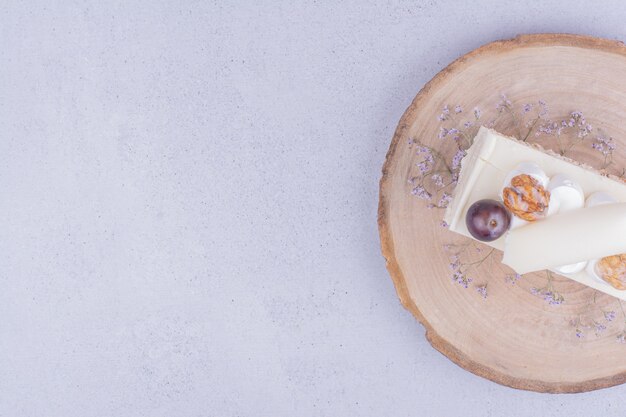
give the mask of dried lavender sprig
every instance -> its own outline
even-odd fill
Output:
[[[545,301],[552,305],[561,305],[565,300],[561,294],[554,290],[552,283],[552,275],[550,271],[546,271],[547,275],[547,285],[541,288],[532,287],[530,290],[531,294],[541,297]]]

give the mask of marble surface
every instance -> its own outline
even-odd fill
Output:
[[[399,303],[380,254],[376,217],[380,169],[397,121],[420,87],[455,57],[489,41],[530,32],[575,32],[617,39],[626,38],[621,1],[605,1],[590,7],[586,1],[346,2],[336,7],[333,2],[7,1],[0,3],[0,388],[0,417],[60,416],[461,416],[623,416],[626,386],[577,395],[544,395],[505,388],[463,371],[429,346],[421,327]]]

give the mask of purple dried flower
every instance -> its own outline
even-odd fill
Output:
[[[540,105],[541,109],[539,113],[539,117],[541,118],[547,115],[548,111],[548,107],[545,101],[543,100],[538,100],[538,104]]]
[[[591,132],[593,128],[590,124],[587,124],[586,120],[582,112],[578,111],[570,112],[570,119],[567,121],[562,121],[562,124],[566,126],[571,128],[577,125],[578,129],[577,134],[578,138],[583,138],[587,136]]]
[[[467,288],[472,281],[472,279],[466,276],[460,269],[461,265],[460,259],[458,254],[453,254],[450,258],[452,262],[449,265],[452,271],[452,275],[451,276],[452,280],[456,282],[465,288]]]
[[[525,104],[523,107],[523,113],[527,113],[531,111],[532,109],[532,104]]]
[[[487,293],[487,284],[483,284],[485,285],[476,286],[476,291],[484,298],[482,299],[486,299],[488,294]]]
[[[501,101],[496,105],[496,110],[500,111],[500,112],[506,108],[512,107],[511,106],[512,104],[510,100],[509,101],[507,97],[505,94],[501,94],[500,97],[501,97]]]
[[[448,119],[449,117],[449,108],[447,104],[442,110],[442,113],[438,116],[438,120],[440,121],[444,121]]]
[[[430,168],[427,160],[424,160],[417,164],[416,165],[419,171],[423,174],[427,172]]]
[[[604,313],[604,317],[606,321],[610,322],[614,320],[616,318],[616,314],[615,311],[605,311]]]
[[[462,112],[463,111],[461,106],[460,105],[456,105],[454,110],[457,114]]]
[[[432,153],[432,149],[426,146],[420,146],[416,148],[416,154],[419,154],[424,153],[428,154]]]
[[[576,333],[575,334],[578,339],[579,337],[579,339],[584,337],[584,334],[581,329],[577,327],[576,329]]]
[[[431,200],[432,196],[423,186],[419,185],[412,189],[412,195],[424,200]]]
[[[450,202],[452,198],[452,196],[448,193],[444,192],[441,197],[437,205],[439,208],[443,208],[447,207]]]
[[[570,117],[571,115],[572,119],[574,119],[578,120],[581,119],[584,121],[585,119],[582,112],[578,111],[574,111],[570,113]]]
[[[420,155],[424,155],[424,159],[419,163],[416,164],[421,174],[423,174],[430,170],[434,161],[434,157],[430,148],[422,146],[418,148],[416,154]]]
[[[517,273],[513,273],[515,274],[510,274],[506,275],[505,280],[508,283],[515,285],[517,282],[521,277],[521,275]]]
[[[481,114],[481,110],[477,107],[476,106],[473,110],[474,115],[476,120],[478,120],[480,118]]]
[[[449,130],[443,127],[441,127],[439,133],[438,132],[438,137],[439,139],[443,139],[448,135],[449,131]]]
[[[603,324],[599,322],[597,322],[593,321],[596,335],[598,335],[608,328]]]
[[[458,270],[453,272],[452,278],[453,280],[465,288],[468,288],[470,283],[472,282],[472,278],[468,278],[462,271]]]
[[[443,187],[444,185],[443,177],[439,174],[433,174],[431,177],[431,179],[436,186],[439,187]]]
[[[573,119],[575,121],[581,121],[582,124],[585,124],[585,120],[582,112],[578,111],[574,111],[570,113],[571,119]]]
[[[563,303],[564,299],[562,295],[554,291],[547,289],[540,289],[533,287],[530,290],[531,294],[538,296],[541,296],[544,301],[551,305],[559,305]]]
[[[547,121],[547,122],[540,126],[539,126],[537,131],[536,136],[539,136],[539,134],[552,135],[554,134],[558,136],[561,134],[564,127],[562,124],[555,122]]]
[[[611,154],[616,148],[615,143],[612,137],[597,136],[595,140],[591,145],[593,149],[603,154],[605,157]]]
[[[466,152],[462,149],[459,149],[455,154],[452,160],[452,169],[455,170],[460,166],[461,162],[462,159],[466,156]]]
[[[535,136],[538,136],[543,133],[544,134],[549,135],[553,132],[548,127],[544,126],[540,126],[535,134]]]
[[[448,228],[449,226],[445,220],[440,222],[440,226],[444,228]]]
[[[464,122],[464,126],[466,129],[471,127],[473,126],[473,122],[469,121],[465,121],[467,122]]]
[[[456,254],[452,255],[450,258],[451,262],[452,261],[449,265],[452,270],[457,270],[460,266],[460,259],[458,255]]]
[[[551,305],[559,305],[563,303],[564,299],[561,295],[555,292],[547,290],[549,291],[543,291],[543,299]]]
[[[622,344],[626,343],[626,333],[624,332],[623,332],[616,336],[616,338],[617,342]]]

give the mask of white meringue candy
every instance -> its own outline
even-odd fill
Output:
[[[554,272],[562,274],[570,274],[577,273],[582,271],[587,267],[588,263],[587,261],[583,261],[578,263],[560,266],[550,269]]]
[[[585,205],[587,207],[592,207],[600,205],[617,203],[618,201],[612,196],[608,193],[600,191],[591,194],[587,197]],[[585,271],[591,277],[605,285],[610,286],[607,282],[602,279],[597,273],[596,269],[596,265],[600,259],[594,259],[589,261],[588,262]]]
[[[618,202],[614,197],[609,194],[605,192],[600,191],[591,194],[587,197],[585,205],[587,207],[593,207],[598,205],[615,203]]]
[[[550,180],[548,186],[548,191],[550,191],[550,201],[548,211],[548,216],[552,214],[561,213],[584,207],[585,203],[585,198],[584,193],[580,185],[564,174],[559,173],[553,176]]]

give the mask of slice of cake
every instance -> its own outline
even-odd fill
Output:
[[[458,183],[445,215],[450,230],[472,238],[466,224],[466,214],[473,203],[487,199],[501,201],[511,214],[511,229],[500,238],[484,243],[504,252],[503,262],[519,273],[524,273],[548,269],[586,285],[626,300],[626,291],[619,290],[620,286],[611,282],[621,282],[622,287],[626,289],[626,276],[621,276],[626,268],[619,263],[626,253],[626,184],[622,181],[604,176],[589,168],[542,148],[504,136],[491,129],[481,127],[463,161]]]

